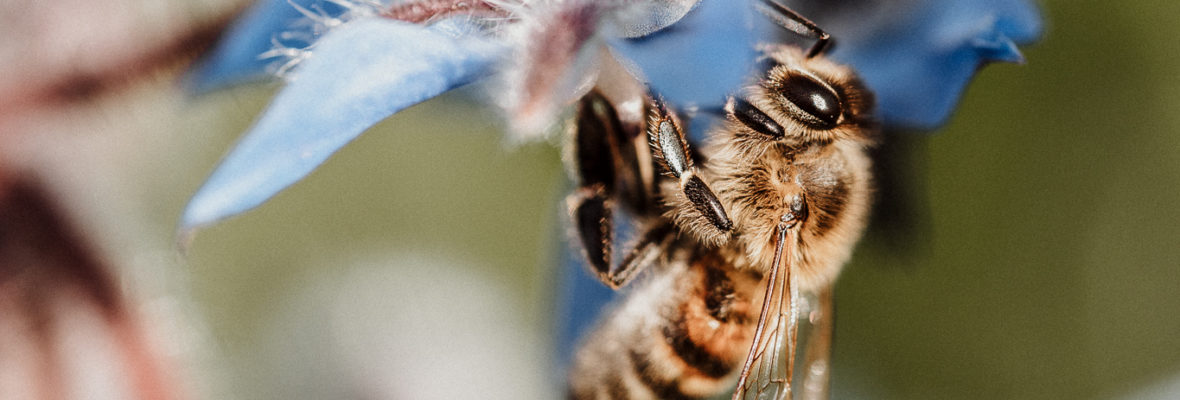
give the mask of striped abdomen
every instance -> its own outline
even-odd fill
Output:
[[[570,374],[570,399],[687,399],[710,398],[732,387],[741,363],[748,352],[761,301],[760,278],[752,273],[735,271],[712,252],[689,257],[690,251],[676,253],[671,264],[651,267],[652,277],[641,282],[623,302],[596,330],[578,352]]]

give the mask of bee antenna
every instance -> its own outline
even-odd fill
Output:
[[[812,58],[822,53],[833,45],[834,41],[828,33],[819,28],[816,24],[795,12],[789,8],[780,4],[774,0],[762,0],[754,6],[762,13],[783,28],[806,38],[817,40],[807,52],[807,58]]]

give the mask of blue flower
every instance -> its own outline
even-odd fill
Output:
[[[887,128],[932,130],[946,122],[968,83],[982,65],[991,62],[1024,62],[1016,45],[1031,43],[1039,37],[1042,27],[1038,9],[1026,0],[912,0],[908,2],[887,2],[891,9],[879,8],[867,25],[865,19],[851,15],[831,16],[832,22],[828,25],[840,44],[831,55],[835,59],[853,66],[877,96],[879,117]]]
[[[181,228],[186,231],[252,209],[303,177],[370,126],[399,110],[466,83],[497,77],[510,122],[528,132],[550,123],[561,103],[575,98],[586,82],[581,78],[594,76],[604,47],[630,66],[630,71],[671,102],[714,110],[749,71],[754,41],[791,40],[753,10],[753,0],[650,0],[629,2],[602,0],[535,0],[533,8],[514,6],[507,0],[468,1],[470,18],[452,13],[424,19],[440,9],[392,9],[370,0],[262,0],[231,28],[227,38],[193,74],[189,85],[197,92],[278,73],[293,79],[196,194],[182,216]],[[1035,41],[1041,30],[1039,11],[1026,0],[862,0],[858,1],[796,0],[784,3],[815,21],[837,40],[830,57],[853,66],[878,97],[878,117],[887,129],[933,129],[947,121],[966,85],[982,65],[992,61],[1021,62],[1017,45]],[[614,293],[583,273],[564,273],[558,347],[568,350]],[[564,262],[570,270],[581,268],[580,258]],[[259,54],[286,56],[278,62],[258,58]],[[446,1],[424,0],[419,4],[438,5]]]
[[[596,74],[605,47],[619,57],[632,73],[673,103],[714,110],[749,71],[754,42],[773,39],[772,25],[753,8],[754,0],[655,0],[633,1],[574,0],[530,1],[527,6],[511,0],[397,2],[391,7],[375,0],[265,0],[256,4],[231,30],[227,38],[195,72],[190,85],[199,91],[264,75],[268,64],[291,80],[195,195],[181,217],[184,232],[252,209],[311,172],[336,151],[377,122],[402,109],[461,85],[494,77],[504,87],[498,102],[505,105],[509,121],[522,132],[533,132],[551,123],[562,104],[576,98]],[[1035,40],[1041,27],[1037,10],[1025,0],[933,0],[830,2],[800,0],[789,4],[815,20],[839,40],[832,57],[855,66],[878,96],[880,118],[887,127],[933,128],[947,119],[962,90],[979,66],[990,61],[1019,61],[1016,44]],[[259,55],[283,56],[278,63],[259,61]]]
[[[692,30],[675,31],[664,28],[683,19],[726,27],[727,39],[744,45],[730,46],[718,53],[733,62],[713,64],[698,63],[689,53],[682,57],[685,70],[725,77],[713,80],[696,80],[688,92],[699,98],[719,98],[738,84],[752,55],[753,36],[751,27],[755,20],[751,7],[726,7],[724,0],[674,0],[631,2],[584,0],[541,2],[530,8],[502,0],[453,3],[472,6],[459,14],[409,8],[418,3],[401,3],[393,8],[374,2],[334,0],[326,4],[306,0],[302,2],[266,1],[257,4],[232,30],[232,34],[194,74],[189,85],[199,91],[260,76],[271,63],[260,62],[258,54],[285,56],[278,70],[292,80],[275,98],[272,104],[192,199],[182,216],[181,229],[185,231],[252,209],[303,177],[370,126],[399,110],[471,81],[497,76],[508,86],[501,103],[508,104],[509,119],[522,131],[535,132],[552,123],[560,104],[576,97],[583,77],[593,75],[601,44],[609,42],[622,52],[644,53],[644,48],[658,46],[658,42],[632,42],[662,28],[661,36],[678,37],[701,34]],[[290,31],[291,20],[304,22],[304,30]],[[653,79],[651,83],[657,90],[669,84]],[[692,103],[693,97],[674,97],[677,102]],[[445,1],[420,2],[433,7]],[[426,20],[416,24],[395,19]],[[678,43],[692,42],[681,37]]]

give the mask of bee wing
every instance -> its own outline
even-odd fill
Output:
[[[768,279],[762,309],[753,342],[740,376],[733,400],[791,400],[791,378],[794,372],[794,364],[800,295],[792,275],[795,262],[798,233],[797,229],[780,226],[776,239],[775,266]]]

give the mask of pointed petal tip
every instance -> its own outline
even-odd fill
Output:
[[[202,187],[186,206],[178,223],[177,234],[178,245],[182,243],[187,245],[198,230],[231,217],[246,212],[258,205],[228,204],[221,202],[208,201],[209,194],[206,187]]]
[[[1013,40],[1002,34],[998,34],[994,37],[985,39],[981,38],[972,42],[972,46],[980,55],[981,59],[984,63],[993,62],[1001,62],[1019,64],[1024,64],[1026,60],[1023,55],[1018,46]]]
[[[196,198],[200,196],[194,196],[194,199],[187,204],[181,216],[176,230],[174,234],[174,246],[181,256],[186,256],[194,241],[197,234],[206,227],[224,218],[217,219],[198,213],[200,206]]]
[[[371,19],[355,21],[326,35],[317,45],[317,56],[302,65],[297,79],[282,89],[256,123],[224,159],[190,201],[181,218],[181,231],[188,231],[214,223],[257,207],[278,193],[305,177],[337,151],[374,124],[407,107],[484,76],[492,62],[500,57],[502,48],[477,37],[457,38],[416,25],[385,20]]]

